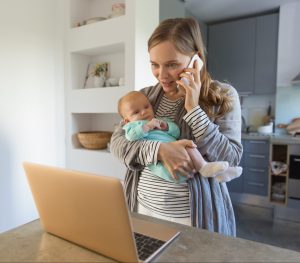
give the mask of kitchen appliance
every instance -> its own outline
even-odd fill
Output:
[[[300,155],[290,155],[290,166],[289,175],[288,194],[289,198],[295,199],[299,199],[300,200],[300,159]]]

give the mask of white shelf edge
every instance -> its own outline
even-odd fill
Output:
[[[118,46],[117,44],[125,43],[127,36],[126,36],[128,25],[126,15],[98,22],[84,26],[76,28],[69,29],[67,32],[67,43],[66,47],[68,52],[75,52],[83,54],[92,55],[99,51],[99,49],[111,46],[116,45],[116,48],[112,47],[112,52],[116,50],[122,50],[122,46]],[[100,35],[99,32],[106,32],[106,35]],[[105,51],[106,53],[110,51],[108,47]]]
[[[119,99],[128,92],[128,89],[123,86],[117,86],[119,87],[99,88],[79,89],[75,89],[70,91],[68,97],[68,108],[69,112],[76,113],[117,113],[117,104]]]

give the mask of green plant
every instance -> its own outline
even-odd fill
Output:
[[[108,72],[108,63],[97,63],[96,65],[95,63],[94,71],[92,73],[93,76],[102,76],[104,75],[105,77],[107,70]]]

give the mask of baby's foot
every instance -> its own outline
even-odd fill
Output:
[[[238,166],[236,167],[229,167],[227,170],[217,173],[215,177],[218,182],[228,182],[235,178],[239,177],[242,173],[242,167]]]
[[[229,166],[228,162],[224,161],[220,161],[216,162],[209,162],[202,167],[199,171],[200,174],[205,177],[213,177],[218,173],[227,170]]]

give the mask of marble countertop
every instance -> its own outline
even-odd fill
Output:
[[[144,216],[143,215],[133,214],[134,217],[142,218],[154,222],[162,223],[176,228],[182,231],[180,235],[164,252],[154,259],[154,262],[300,262],[300,253],[295,251],[280,248],[239,238],[227,237],[223,235],[191,227]],[[39,219],[4,233],[0,234],[0,262],[113,262],[112,260],[62,239],[44,232],[40,224]]]
[[[294,137],[290,135],[286,134],[272,134],[268,135],[256,133],[242,133],[242,139],[255,140],[267,140],[271,142],[269,143],[273,143],[292,144],[300,144],[300,137],[298,136]]]

